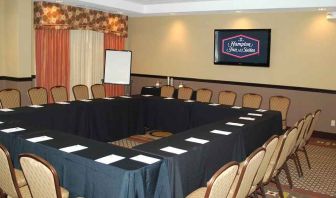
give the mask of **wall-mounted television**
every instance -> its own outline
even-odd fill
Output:
[[[216,29],[214,32],[214,64],[227,65],[257,66],[264,67],[269,67],[270,63],[270,56],[271,34],[271,29]]]

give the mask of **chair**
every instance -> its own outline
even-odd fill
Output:
[[[220,104],[225,105],[229,105],[231,106],[235,104],[237,94],[235,92],[231,91],[221,91],[220,93],[219,91],[218,102]]]
[[[212,95],[212,91],[208,89],[198,89],[196,93],[196,101],[200,102],[209,103],[211,99]]]
[[[256,108],[254,109],[260,108],[262,100],[262,96],[258,94],[252,93],[246,93],[248,94],[244,94],[242,100],[242,106],[248,108]]]
[[[161,87],[161,91],[160,96],[163,97],[173,97],[174,92],[175,90],[173,86],[166,85]]]
[[[271,96],[269,102],[269,109],[272,110],[276,111],[280,111],[282,116],[282,124],[284,131],[287,127],[287,122],[286,122],[288,110],[290,105],[290,99],[284,96]]]
[[[13,108],[20,107],[21,105],[21,95],[19,90],[15,89],[5,89],[0,91],[0,99],[2,107],[3,108]]]
[[[68,101],[68,95],[66,87],[62,86],[55,86],[50,89],[52,97],[54,102],[63,102]]]
[[[23,174],[20,170],[14,168],[8,151],[4,146],[0,144],[0,179],[1,177],[0,184],[0,189],[2,189],[4,193],[13,198],[30,198],[31,196],[28,186]]]
[[[48,102],[48,98],[47,89],[46,89],[42,87],[33,87],[28,90],[28,94],[32,105],[38,105],[47,104]]]
[[[230,190],[229,195],[228,197],[239,198],[243,197],[247,197],[249,193],[258,169],[260,166],[265,154],[265,149],[260,147],[250,154],[244,161],[240,163],[238,174]]]
[[[65,189],[60,186],[58,177],[56,171],[53,166],[43,159],[33,154],[20,154],[19,159],[22,169],[32,195],[32,197],[37,198],[65,198],[69,197],[69,192]]]
[[[80,100],[89,99],[89,95],[88,88],[86,85],[75,85],[74,87],[73,85],[72,91],[73,89],[73,94],[75,98],[75,100]]]
[[[95,84],[91,86],[91,90],[93,98],[96,99],[100,98],[104,98],[106,97],[105,88],[103,84]]]
[[[193,88],[187,87],[182,87],[178,89],[178,94],[177,98],[179,99],[186,100],[190,100],[192,95],[193,90],[191,89]]]
[[[215,173],[207,184],[207,187],[203,187],[196,190],[187,196],[187,198],[218,198],[223,198],[227,197],[228,194],[233,182],[234,181],[238,171],[239,166],[240,165],[236,162],[233,161],[228,163],[222,167]]]
[[[266,141],[262,147],[263,148],[265,149],[265,155],[258,170],[256,175],[252,184],[252,186],[249,192],[249,196],[250,195],[258,189],[260,189],[264,197],[265,195],[266,197],[264,187],[262,183],[262,180],[266,172],[272,156],[273,155],[279,140],[279,137],[275,135],[274,135]]]

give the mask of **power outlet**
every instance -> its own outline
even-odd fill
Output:
[[[329,124],[333,127],[335,127],[336,123],[335,120],[331,120],[331,124]]]

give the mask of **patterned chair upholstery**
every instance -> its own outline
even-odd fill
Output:
[[[48,97],[47,90],[45,88],[41,87],[33,87],[28,90],[28,94],[32,105],[38,105],[47,104],[48,102]]]
[[[161,87],[161,91],[160,96],[163,97],[173,97],[174,91],[175,90],[173,86],[166,85]]]
[[[193,88],[186,87],[182,87],[178,89],[178,94],[177,98],[179,99],[186,100],[190,100],[192,95],[193,90],[191,89]]]
[[[95,84],[91,86],[91,90],[93,98],[96,99],[100,98],[104,98],[106,97],[105,88],[103,84]]]
[[[187,198],[219,198],[219,197],[223,198],[227,197],[234,180],[235,180],[239,168],[239,164],[233,161],[228,163],[221,168],[215,173],[207,184],[207,187],[203,187],[196,190],[187,196]]]
[[[75,85],[74,87],[73,85],[72,91],[73,89],[73,94],[75,98],[75,100],[80,100],[89,99],[89,95],[88,88],[86,85]]]
[[[50,89],[52,97],[54,102],[63,102],[68,101],[68,95],[66,87],[62,86],[55,86]]]
[[[231,106],[235,104],[237,94],[235,92],[231,91],[221,91],[219,94],[218,99],[218,103],[224,105],[229,105]]]
[[[65,188],[60,187],[59,180],[57,173],[53,166],[43,159],[33,154],[29,154],[20,154],[19,159],[22,169],[32,195],[32,197],[37,198],[65,198],[69,197],[69,193]]]
[[[252,93],[246,93],[248,94],[244,94],[242,100],[242,106],[248,108],[256,108],[254,109],[260,108],[262,100],[262,96],[258,94]]]
[[[253,181],[260,166],[265,154],[265,149],[260,147],[261,148],[258,148],[248,156],[245,160],[245,161],[241,162],[239,167],[238,174],[230,190],[228,197],[240,198],[241,197],[247,197],[253,183]]]
[[[8,150],[2,145],[0,143],[0,179],[1,177],[0,184],[0,189],[2,189],[4,193],[13,198],[31,198],[31,195],[22,171],[18,170],[19,169],[14,169]]]
[[[209,103],[211,99],[212,95],[212,91],[208,89],[198,89],[196,93],[196,101],[200,102]]]
[[[288,110],[289,110],[290,103],[290,99],[284,96],[271,96],[269,102],[269,109],[271,110],[280,111],[282,116],[282,123],[283,129],[286,129],[287,127],[287,122],[286,122]]]
[[[21,95],[19,90],[15,89],[5,89],[0,91],[0,100],[2,108],[13,108],[20,107],[21,105]]]

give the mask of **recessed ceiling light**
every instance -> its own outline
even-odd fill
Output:
[[[239,10],[234,11],[237,13],[241,13],[243,11]]]
[[[56,0],[56,3],[63,3],[63,0]]]
[[[326,11],[326,8],[318,8],[318,11]]]

